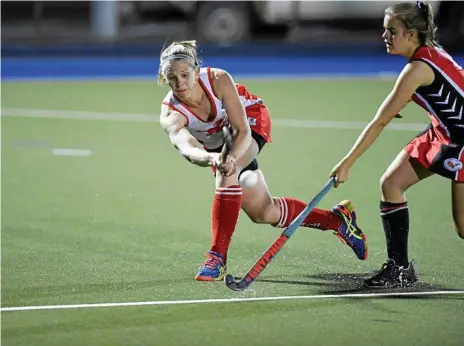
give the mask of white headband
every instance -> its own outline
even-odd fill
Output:
[[[195,60],[191,56],[184,54],[172,54],[165,57],[160,58],[160,63],[163,64],[168,61],[175,60],[186,60],[195,65]]]
[[[169,63],[173,60],[184,60],[188,61],[191,65],[195,66],[197,65],[195,61],[195,59],[188,55],[184,54],[172,54],[165,57],[160,58],[161,72],[164,77],[166,76],[166,71],[170,64]]]

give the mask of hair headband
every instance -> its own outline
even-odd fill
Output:
[[[186,60],[190,62],[194,65],[196,65],[195,60],[194,58],[188,55],[180,53],[181,54],[175,54],[177,53],[173,54],[160,58],[160,63],[162,64],[165,62],[173,60]]]

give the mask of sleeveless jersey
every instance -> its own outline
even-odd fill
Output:
[[[415,52],[409,61],[421,61],[429,65],[434,72],[435,76],[434,82],[428,86],[419,87],[415,92],[412,98],[414,102],[429,112],[429,116],[432,121],[432,125],[435,129],[437,134],[442,142],[447,143],[464,144],[464,71],[445,51],[439,48],[422,46]]]
[[[187,122],[186,126],[190,133],[207,149],[216,149],[223,145],[224,141],[222,130],[222,126],[228,126],[228,118],[222,102],[216,95],[213,88],[210,72],[210,67],[200,68],[200,74],[199,83],[204,90],[213,107],[212,111],[214,118],[210,121],[205,121],[178,98],[174,94],[171,89],[161,103],[178,112],[186,118]],[[248,92],[245,86],[236,83],[236,88],[241,102],[245,108],[258,104],[263,104],[263,101],[258,97]]]

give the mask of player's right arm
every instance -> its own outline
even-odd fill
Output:
[[[184,116],[164,105],[163,105],[161,110],[160,121],[161,126],[168,135],[171,142],[181,155],[190,162],[199,166],[204,167],[213,165],[214,153],[210,153],[204,150],[201,145],[191,134],[186,127],[187,121]]]

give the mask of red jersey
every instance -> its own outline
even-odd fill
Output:
[[[423,108],[428,111],[434,128],[441,141],[446,144],[452,143],[459,144],[464,144],[464,70],[444,50],[434,47],[420,46],[409,61],[421,61],[429,65],[434,72],[435,76],[434,82],[428,86],[423,86],[418,88],[413,95],[412,100]]]

